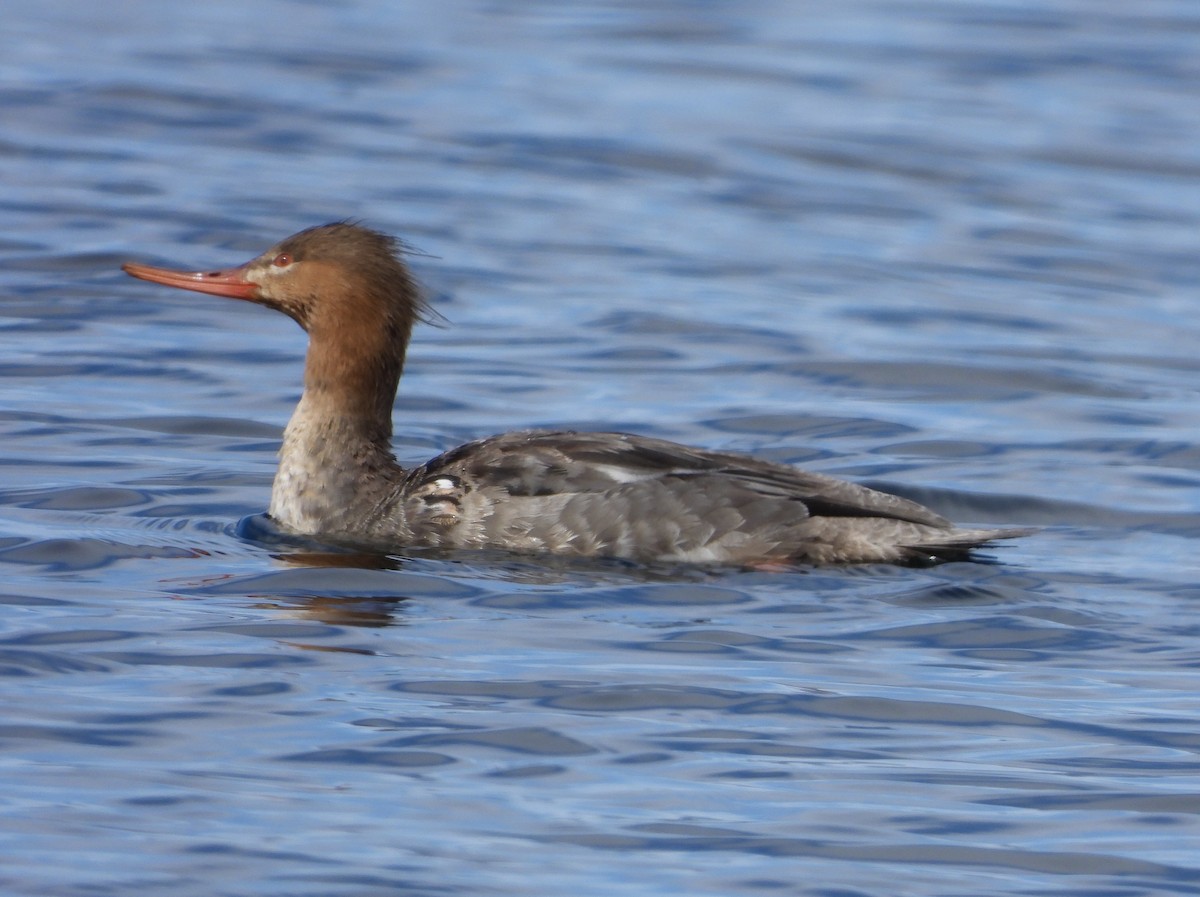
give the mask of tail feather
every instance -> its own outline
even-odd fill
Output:
[[[989,547],[995,541],[1025,537],[1037,532],[1038,528],[1009,528],[1007,529],[974,529],[952,530],[902,547],[911,554],[911,562],[919,564],[933,564],[950,561],[971,560],[973,550]]]

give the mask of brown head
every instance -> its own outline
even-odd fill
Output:
[[[425,308],[413,279],[399,256],[400,246],[394,238],[352,222],[337,222],[305,229],[281,241],[258,257],[239,267],[213,271],[183,272],[127,262],[122,269],[134,277],[174,287],[252,301],[288,314],[308,332],[332,322],[344,327],[348,317],[364,317],[383,324],[386,329],[408,331],[414,321],[424,316]]]
[[[425,306],[410,273],[399,256],[400,246],[394,238],[354,223],[338,222],[306,229],[287,238],[256,258],[236,268],[210,271],[184,272],[131,263],[122,266],[125,272],[137,278],[173,287],[251,301],[286,313],[310,334],[309,363],[306,372],[306,388],[356,394],[378,409],[385,399],[389,413],[414,321],[425,317]]]

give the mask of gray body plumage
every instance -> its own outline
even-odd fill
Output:
[[[381,476],[366,490],[361,475],[351,489],[320,473],[308,480],[309,514],[294,514],[296,494],[272,504],[272,516],[291,529],[337,535],[364,543],[461,549],[498,548],[518,552],[709,564],[812,563],[920,563],[964,556],[969,548],[1017,533],[1012,530],[962,530],[918,503],[841,480],[738,454],[703,451],[661,440],[627,434],[540,430],[512,432],[465,444],[395,477]],[[337,468],[322,464],[326,474]]]

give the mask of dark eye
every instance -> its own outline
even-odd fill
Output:
[[[272,264],[277,267],[286,267],[292,264],[293,259],[291,255],[287,253],[281,253],[273,259]]]

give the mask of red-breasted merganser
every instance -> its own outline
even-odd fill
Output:
[[[620,433],[533,430],[508,433],[471,442],[412,469],[401,468],[391,451],[392,410],[413,325],[426,308],[393,238],[351,222],[306,228],[238,268],[188,273],[129,263],[122,269],[134,277],[169,286],[255,302],[291,316],[309,335],[303,394],[285,430],[268,514],[289,531],[395,549],[416,546],[630,559],[634,561],[767,566],[792,563],[924,563],[967,556],[972,547],[1029,533],[1027,529],[962,529],[915,502],[844,481],[739,454],[700,450],[662,440]]]

